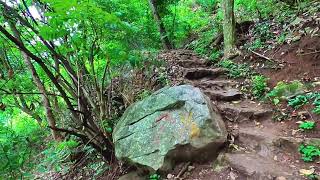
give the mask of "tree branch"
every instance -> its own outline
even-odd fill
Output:
[[[73,107],[66,93],[60,85],[56,78],[55,78],[53,74],[48,68],[43,61],[39,57],[35,55],[26,48],[23,43],[22,43],[8,32],[4,27],[0,25],[0,32],[12,42],[22,51],[28,56],[38,63],[40,66],[42,68],[49,78],[57,88],[67,105],[69,107],[67,108],[73,109]],[[75,117],[77,117],[76,115]]]

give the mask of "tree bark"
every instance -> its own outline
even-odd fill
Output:
[[[224,17],[223,24],[224,44],[224,56],[225,58],[229,58],[238,54],[239,52],[236,47],[236,33],[235,28],[236,22],[235,24],[234,9],[234,0],[223,0],[223,9]]]
[[[158,26],[158,27],[160,34],[161,41],[163,45],[163,48],[167,50],[172,49],[173,49],[173,46],[170,41],[168,37],[168,34],[161,19],[160,15],[158,11],[157,0],[149,0],[149,5],[152,12],[154,18]]]
[[[22,52],[22,56],[23,54],[25,64],[27,65],[31,73],[33,81],[37,87],[42,96],[42,101],[45,108],[46,116],[49,126],[52,127],[56,128],[56,123],[48,95],[45,88],[43,83],[42,83],[40,78],[35,68],[32,63],[30,58],[26,53]],[[21,39],[20,34],[16,28],[13,22],[9,20],[10,21],[8,21],[12,31],[15,36],[20,42],[21,43],[23,43]],[[62,140],[62,138],[61,134],[53,129],[51,129],[52,136],[54,139],[54,140],[58,141]]]

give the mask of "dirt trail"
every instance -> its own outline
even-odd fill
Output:
[[[290,134],[286,134],[286,124],[272,121],[273,110],[270,106],[246,99],[238,87],[239,82],[227,78],[225,69],[216,68],[206,63],[206,59],[200,58],[191,51],[185,50],[174,50],[160,55],[160,58],[166,60],[170,66],[168,67],[174,84],[191,84],[199,88],[207,95],[208,95],[220,111],[228,128],[230,139],[229,143],[219,157],[220,161],[218,166],[223,166],[222,170],[218,172],[213,170],[212,162],[205,164],[194,164],[195,169],[185,174],[185,179],[198,179],[225,180],[229,179],[233,180],[252,179],[276,179],[280,180],[289,179],[305,179],[299,175],[299,169],[309,169],[312,164],[308,164],[301,162],[297,149],[303,139],[293,138]]]

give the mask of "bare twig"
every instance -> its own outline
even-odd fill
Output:
[[[272,61],[272,59],[266,56],[251,50],[250,49],[251,52],[258,56],[267,60]]]
[[[304,107],[304,109],[308,114],[312,120],[313,121],[315,122],[315,120],[310,112]]]
[[[190,162],[187,162],[182,168],[179,173],[178,172],[177,178],[179,178],[187,171],[188,167],[190,164]]]
[[[313,52],[305,53],[301,54],[297,54],[297,55],[302,56],[314,54],[320,53],[320,51],[315,51]]]

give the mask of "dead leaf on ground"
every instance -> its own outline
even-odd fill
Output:
[[[309,169],[301,169],[299,170],[300,174],[300,175],[307,176],[312,175],[315,171],[315,169],[313,168]]]

